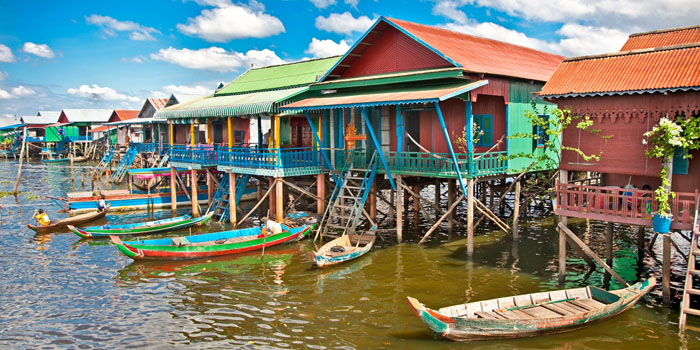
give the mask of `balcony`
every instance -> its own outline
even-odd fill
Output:
[[[557,187],[557,207],[555,211],[557,215],[620,223],[625,224],[651,226],[653,213],[658,209],[658,204],[653,191],[612,187],[606,187],[559,183]],[[674,217],[670,228],[680,230],[691,230],[697,204],[698,196],[697,190],[695,193],[677,192],[671,203],[671,210]]]
[[[208,145],[188,146],[190,145],[174,145],[170,147],[169,153],[170,155],[169,161],[171,166],[176,167],[180,167],[197,170],[217,166],[217,150],[214,146]]]
[[[74,136],[73,139],[76,142],[86,142],[93,141],[93,139],[92,135],[84,135],[80,136]]]
[[[250,147],[218,147],[218,170],[245,174],[280,177],[289,176],[312,175],[321,173],[323,169],[323,160],[320,150],[311,147],[274,149]]]

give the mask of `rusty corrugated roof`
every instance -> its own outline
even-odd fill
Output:
[[[164,108],[168,101],[168,99],[164,98],[148,98],[148,99],[156,110],[160,110],[160,109]]]
[[[596,95],[648,92],[681,89],[700,89],[700,43],[660,48],[628,51],[602,55],[577,57],[568,59],[564,61],[543,88],[539,95],[550,96]]]
[[[662,47],[686,44],[696,43],[700,42],[700,25],[661,30],[639,33],[631,34],[621,50],[623,51]]]
[[[477,73],[483,73],[543,81],[547,81],[565,57],[525,47],[439,28],[396,19],[383,18],[401,28],[461,66],[466,70]]]
[[[138,115],[140,111],[138,110],[115,110],[114,113],[116,113],[119,118],[120,121],[122,121],[136,118]]]

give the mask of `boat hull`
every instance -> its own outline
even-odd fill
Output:
[[[135,260],[189,259],[237,254],[252,251],[259,250],[277,245],[302,239],[310,232],[313,227],[308,225],[298,229],[291,229],[283,232],[262,237],[258,235],[252,236],[247,240],[229,244],[217,244],[201,246],[180,246],[172,244],[166,245],[149,245],[133,244],[138,242],[123,242],[116,236],[109,236],[123,254]],[[196,236],[184,237],[191,238]]]
[[[87,213],[79,215],[56,221],[56,222],[46,226],[34,225],[28,224],[27,226],[34,231],[39,233],[56,231],[65,228],[69,225],[72,225],[90,222],[105,217],[108,212],[111,211],[110,209],[99,212],[98,213],[94,208],[92,213]]]
[[[111,211],[125,211],[144,210],[150,208],[158,209],[171,207],[172,200],[169,193],[150,194],[140,194],[116,196],[106,198],[106,203],[111,205]],[[74,215],[95,210],[98,200],[97,198],[87,200],[73,200],[69,201],[69,214]],[[185,193],[176,195],[177,205],[187,205],[191,204],[190,198]],[[205,192],[200,192],[197,197],[199,205],[208,203],[208,194]]]
[[[472,318],[450,317],[425,307],[414,298],[408,297],[408,301],[415,314],[434,332],[448,339],[456,341],[471,341],[528,337],[572,331],[589,325],[593,323],[611,318],[633,307],[655,284],[655,279],[653,278],[618,291],[610,292],[621,296],[619,300],[604,307],[583,313],[559,317],[532,319],[494,319]]]
[[[339,264],[356,259],[366,254],[372,249],[375,239],[374,238],[368,243],[361,247],[356,247],[348,240],[346,236],[343,236],[335,239],[327,243],[316,252],[313,253],[314,259],[317,266],[321,268]],[[337,246],[343,247],[344,252],[339,254],[329,254],[331,248]]]
[[[119,225],[112,227],[105,228],[104,226],[100,227],[91,227],[83,229],[68,225],[69,230],[81,238],[102,237],[109,237],[110,235],[121,236],[140,234],[148,234],[166,231],[172,231],[206,223],[213,215],[212,213],[196,218],[191,218],[189,215],[177,218],[178,220],[169,219],[152,222],[155,225],[143,225],[129,228],[135,225]]]

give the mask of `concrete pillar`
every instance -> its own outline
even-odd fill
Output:
[[[193,169],[191,171],[191,202],[193,217],[199,217],[198,199],[197,176],[197,171]]]

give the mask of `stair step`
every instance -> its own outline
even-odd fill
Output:
[[[345,225],[338,225],[329,223],[325,225],[327,226],[325,227],[329,228],[333,228],[343,230],[345,229]]]
[[[700,310],[688,308],[685,308],[683,311],[684,313],[697,316],[700,316]]]
[[[339,198],[346,199],[350,199],[354,200],[357,198],[353,196],[340,195]]]
[[[685,291],[685,292],[689,294],[698,295],[700,295],[700,289],[690,288]]]
[[[337,204],[333,207],[338,208],[340,208],[349,210],[353,208],[352,206],[349,206]]]

